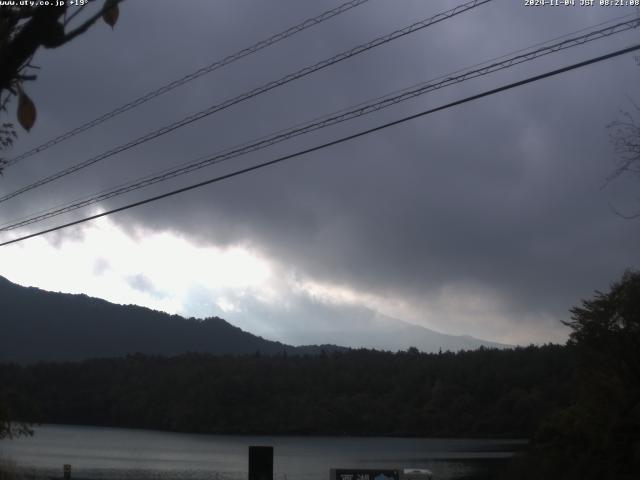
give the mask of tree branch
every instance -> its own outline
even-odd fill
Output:
[[[36,9],[31,17],[11,40],[0,49],[0,89],[5,89],[10,87],[20,69],[34,54],[40,46],[55,43],[56,38],[64,35],[64,30],[58,20],[67,7],[57,7],[43,6]]]
[[[612,212],[616,215],[624,219],[628,220],[632,220],[640,218],[640,213],[633,214],[629,215],[621,213],[620,211],[616,209],[613,205],[609,204],[609,206]]]
[[[83,5],[76,9],[76,11],[70,15],[65,19],[64,24],[65,28],[79,13],[81,13],[84,8],[89,4],[87,3],[83,4]]]
[[[73,30],[66,33],[62,40],[61,45],[86,32],[97,20],[101,18],[104,13],[109,9],[125,0],[107,0],[99,11],[88,19],[82,24]]]

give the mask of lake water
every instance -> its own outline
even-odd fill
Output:
[[[514,440],[420,439],[398,438],[259,436],[243,436],[187,434],[140,430],[75,426],[44,425],[36,428],[34,437],[0,441],[0,462],[29,478],[61,477],[63,464],[72,464],[72,478],[111,479],[204,480],[239,480],[247,478],[248,464],[248,445],[270,445],[274,447],[274,475],[276,480],[329,480],[329,468],[430,468],[438,480],[462,479],[481,473],[497,462],[503,461],[524,445],[524,441]]]

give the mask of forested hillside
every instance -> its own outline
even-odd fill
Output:
[[[244,331],[217,317],[213,317],[203,320],[182,317],[133,305],[120,305],[84,295],[64,294],[19,286],[0,276],[0,304],[2,308],[0,319],[0,362],[73,361],[94,358],[123,356],[132,353],[175,355],[187,352],[196,352],[220,354],[247,354],[259,351],[264,354],[276,354],[284,351],[304,353],[318,353],[322,347],[326,350],[338,348],[331,346],[309,346],[295,347],[268,340]]]
[[[350,345],[396,351],[415,346],[427,352],[469,350],[483,346],[487,348],[502,348],[508,346],[463,335],[449,335],[381,315],[355,315],[334,335],[320,337],[322,341],[341,345],[290,345],[266,339],[242,330],[219,317],[203,319],[187,318],[134,305],[120,305],[87,296],[45,291],[37,288],[20,286],[0,276],[0,303],[2,310],[0,317],[0,362],[76,361],[94,358],[115,357],[138,353],[170,356],[190,352],[220,354],[252,354],[257,351],[267,355],[282,353],[317,354],[321,351],[343,350]],[[362,344],[363,335],[369,340]]]

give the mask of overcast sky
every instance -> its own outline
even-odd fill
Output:
[[[388,316],[450,334],[466,334],[503,343],[564,342],[569,308],[618,279],[626,268],[639,268],[640,222],[621,218],[613,210],[629,213],[640,210],[638,178],[605,181],[617,164],[605,127],[640,97],[640,68],[631,54],[440,112],[284,163],[102,219],[0,249],[0,274],[18,283],[64,292],[80,292],[120,303],[133,303],[190,316],[220,316],[245,330],[290,343],[323,343],[325,333],[347,330],[352,315]],[[1,223],[168,168],[415,84],[630,13],[628,7],[524,7],[524,0],[495,0],[487,4],[242,103],[0,205]],[[38,79],[25,87],[39,109],[37,122],[31,133],[22,132],[9,158],[162,85],[341,3],[337,0],[186,0],[127,0],[114,31],[102,22],[64,48],[37,53]],[[184,86],[8,169],[0,182],[2,195],[186,116],[374,38],[456,6],[461,0],[372,0],[337,17]],[[10,234],[5,239],[120,205],[289,153],[513,81],[639,42],[640,28],[432,93],[375,114],[330,128]]]

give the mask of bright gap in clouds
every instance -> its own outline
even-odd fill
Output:
[[[225,300],[224,293],[228,289],[240,293],[252,290],[268,291],[268,280],[272,275],[269,263],[243,246],[235,246],[230,248],[202,247],[196,246],[184,238],[169,232],[156,233],[138,230],[131,236],[108,219],[104,218],[84,227],[74,235],[42,236],[0,249],[0,262],[3,274],[16,283],[34,286],[47,290],[86,294],[122,304],[136,304],[172,313],[191,315],[190,308],[185,302],[192,290],[205,288],[212,293],[222,311],[233,310],[234,306]]]
[[[473,335],[480,338],[511,344],[564,340],[565,332],[555,328],[553,319],[532,319],[528,322],[514,323],[496,292],[445,286],[438,292],[425,292],[423,299],[388,298],[343,286],[316,282],[266,257],[253,247],[240,244],[225,248],[198,245],[176,233],[136,229],[130,234],[106,217],[88,225],[56,235],[43,236],[0,248],[0,274],[18,284],[67,293],[82,293],[120,304],[135,304],[171,313],[201,318],[219,316],[249,332],[286,343],[328,343],[336,338],[351,338],[349,345],[384,348],[371,330],[387,331],[395,325],[393,317],[445,333]]]

